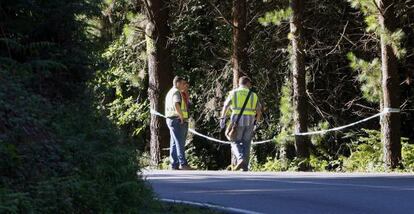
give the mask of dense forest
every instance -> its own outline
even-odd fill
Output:
[[[414,0],[268,0],[260,1],[238,0],[136,0],[66,0],[56,1],[34,0],[1,0],[0,8],[0,213],[85,213],[106,212],[135,213],[159,209],[159,205],[150,189],[137,173],[144,167],[165,168],[168,164],[169,133],[163,118],[150,113],[151,109],[163,113],[165,95],[172,85],[174,75],[184,76],[190,82],[190,126],[202,133],[218,139],[225,139],[219,125],[220,111],[228,92],[237,85],[238,77],[246,75],[251,78],[264,110],[254,140],[275,139],[271,142],[253,146],[250,169],[258,171],[280,171],[293,170],[350,172],[397,171],[414,172]],[[190,135],[187,140],[186,151],[190,165],[198,169],[223,170],[231,163],[230,147],[195,135]],[[325,130],[359,121],[382,112],[381,116],[342,130],[313,135],[294,135],[310,131]]]

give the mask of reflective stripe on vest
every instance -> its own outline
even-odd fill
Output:
[[[233,115],[240,114],[240,112],[242,108],[246,98],[249,92],[249,89],[243,88],[239,88],[241,89],[237,89],[232,92],[233,94],[231,106],[232,113]],[[257,95],[255,93],[251,93],[248,103],[247,103],[242,115],[249,115],[254,116],[256,115],[256,111],[258,99]]]
[[[182,98],[181,103],[181,109],[183,116],[184,119],[188,119],[188,113],[186,101]]]
[[[181,98],[180,108],[182,112],[184,119],[188,119],[188,112],[186,103],[181,94],[177,88],[172,88],[167,94],[165,101],[165,113],[166,117],[178,117],[179,115],[176,110],[175,108],[175,104],[173,98],[174,94],[179,93]]]

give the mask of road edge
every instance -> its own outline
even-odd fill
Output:
[[[161,198],[160,201],[170,203],[183,204],[200,207],[205,207],[219,211],[221,211],[227,213],[249,214],[261,214],[263,213],[248,210],[230,207],[227,207],[219,205],[212,204],[208,203],[191,201],[183,200],[171,199],[165,198]]]

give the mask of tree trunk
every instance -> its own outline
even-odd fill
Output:
[[[168,37],[170,34],[170,30],[167,22],[169,10],[168,12],[167,2],[162,0],[144,0],[147,7],[148,17],[149,22],[146,27],[146,40],[147,44],[148,66],[149,81],[148,94],[150,102],[150,108],[160,112],[164,112],[164,98],[169,89],[173,79],[170,48],[168,41]],[[150,149],[151,163],[154,167],[160,162],[161,156],[161,148],[169,148],[169,131],[163,118],[151,114],[150,129]]]
[[[247,52],[248,46],[248,33],[246,24],[247,22],[247,0],[233,0],[232,15],[232,25],[233,35],[232,44],[233,48],[231,60],[232,65],[233,77],[233,87],[234,89],[238,87],[238,79],[242,76],[247,74],[248,66],[248,56]],[[232,160],[231,158],[232,166],[236,164],[237,160],[234,154],[232,154]]]
[[[398,67],[396,54],[387,40],[386,36],[382,33],[381,38],[382,73],[383,108],[394,108],[399,109],[400,103],[399,80]],[[387,168],[395,169],[397,167],[401,165],[401,152],[400,129],[400,113],[392,113],[388,113],[382,116],[381,125],[382,138],[384,149],[384,161]],[[388,35],[395,31],[395,17],[394,6],[395,2],[391,0],[376,0],[380,10],[379,20],[382,30]]]
[[[247,52],[248,46],[248,35],[246,23],[247,21],[247,0],[234,0],[233,3],[232,13],[233,18],[232,22],[233,26],[233,43],[232,41],[233,49],[232,58],[231,58],[233,74],[233,88],[238,88],[238,79],[243,75],[247,75],[248,65],[248,56]]]
[[[294,114],[295,132],[307,132],[307,122],[308,118],[307,109],[306,84],[306,73],[304,65],[304,49],[302,41],[302,22],[304,6],[304,0],[291,0],[291,6],[293,13],[290,22],[290,29],[292,49],[291,57],[291,61],[293,77],[293,98]],[[309,138],[305,136],[295,136],[295,147],[298,158],[309,158]]]

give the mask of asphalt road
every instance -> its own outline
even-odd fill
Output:
[[[295,213],[304,214],[313,213],[317,214],[330,213],[338,214],[345,213],[371,213],[375,214],[386,213],[414,213],[414,175],[400,174],[354,174],[332,173],[265,173],[243,172],[211,171],[145,171],[144,176],[152,185],[159,198],[207,203],[262,213]]]

